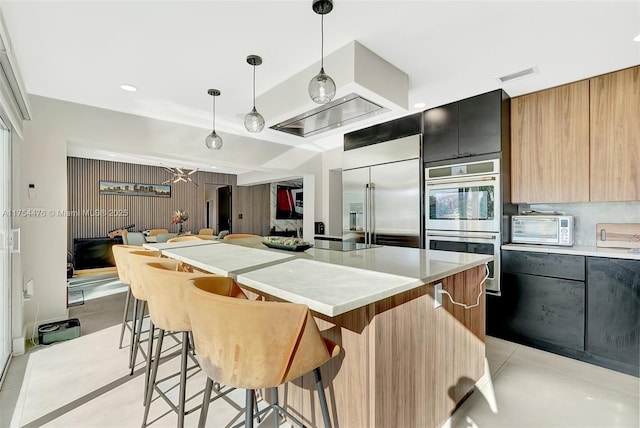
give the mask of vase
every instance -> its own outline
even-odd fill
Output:
[[[178,235],[182,235],[183,233],[183,222],[179,222],[178,225]]]

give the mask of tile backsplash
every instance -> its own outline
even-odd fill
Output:
[[[518,205],[518,211],[528,210],[547,211],[554,210],[560,214],[573,215],[575,218],[575,245],[582,246],[596,246],[596,224],[601,223],[640,223],[640,201],[632,201],[628,202],[603,202],[583,203],[561,204],[534,204],[528,205],[522,204]]]

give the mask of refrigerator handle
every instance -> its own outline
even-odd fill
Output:
[[[370,216],[369,209],[369,186],[368,182],[365,186],[364,210],[364,217],[363,221],[364,237],[365,244],[369,244],[369,214]]]
[[[375,208],[374,203],[375,203],[374,199],[375,193],[375,184],[370,182],[369,189],[369,204],[370,220],[369,229],[370,235],[369,244],[373,244],[374,239],[375,223]]]

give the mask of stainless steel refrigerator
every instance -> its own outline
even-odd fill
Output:
[[[419,135],[415,135],[346,151],[343,154],[343,241],[377,245],[387,245],[419,248],[421,228],[420,221],[421,204],[420,195],[420,168],[419,157],[421,140]]]

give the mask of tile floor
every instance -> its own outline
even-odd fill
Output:
[[[640,427],[640,382],[637,378],[498,339],[487,337],[487,357],[491,380],[467,399],[450,420],[449,426],[456,428],[530,427],[534,428],[576,427]],[[13,359],[0,394],[0,427],[115,427],[139,427],[142,419],[143,367],[140,363],[134,376],[130,377],[126,368],[128,348],[118,349],[119,324],[84,333],[80,338],[39,349]],[[230,427],[243,419],[244,392],[237,390],[210,406],[208,427]],[[151,413],[152,428],[176,426],[176,416],[160,398],[153,401]],[[203,373],[195,373],[188,383],[191,387],[186,396],[192,397],[188,407],[199,403],[199,390],[204,384]],[[161,366],[164,373],[177,371],[177,357]],[[186,426],[197,426],[198,411],[186,417]],[[99,304],[122,308],[121,301]],[[273,421],[267,420],[261,426],[273,426]]]

